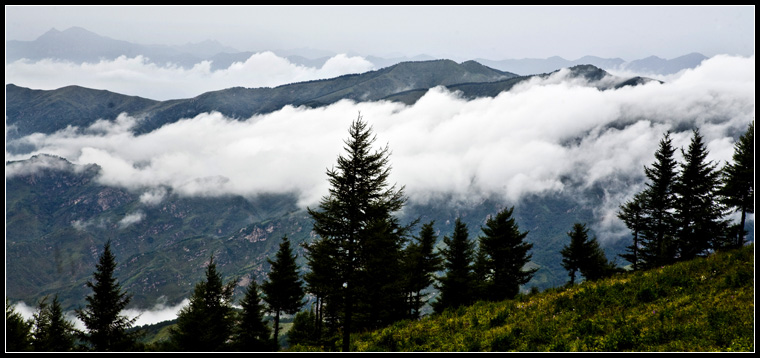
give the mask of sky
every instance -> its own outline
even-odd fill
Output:
[[[340,53],[383,56],[398,54],[409,56],[423,54],[457,60],[480,58],[495,60],[506,59],[561,57],[572,60],[588,55],[613,58],[618,57],[628,61],[655,55],[668,59],[696,51],[710,57],[719,54],[749,56],[754,54],[754,6],[5,6],[6,40],[33,40],[52,28],[63,30],[76,25],[106,37],[143,44],[179,45],[212,39],[242,51],[256,51],[297,48],[310,48]]]

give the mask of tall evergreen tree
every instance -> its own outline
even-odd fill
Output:
[[[646,267],[652,267],[664,264],[672,263],[675,256],[675,247],[673,241],[675,231],[674,226],[673,212],[675,208],[675,196],[673,190],[673,186],[677,173],[677,164],[673,156],[675,151],[672,145],[672,140],[668,131],[659,143],[659,147],[655,154],[655,161],[651,167],[645,167],[645,174],[648,179],[647,187],[642,194],[642,208],[644,220],[644,226],[641,249],[639,253],[643,262]]]
[[[307,209],[314,221],[314,231],[321,239],[329,241],[329,248],[335,260],[333,267],[337,270],[332,274],[341,282],[338,286],[339,292],[330,292],[325,295],[325,299],[334,300],[339,298],[342,302],[327,302],[328,306],[336,305],[342,308],[340,320],[343,336],[342,349],[347,352],[350,347],[350,335],[354,330],[352,321],[359,297],[355,293],[361,283],[359,279],[362,269],[361,258],[367,255],[362,251],[369,246],[366,241],[371,236],[369,230],[374,222],[385,220],[390,221],[394,213],[402,208],[406,200],[403,193],[403,188],[397,189],[387,183],[390,172],[388,147],[374,152],[372,147],[376,137],[361,116],[349,127],[349,139],[345,141],[346,156],[339,156],[336,168],[326,171],[331,188],[328,195],[322,198],[318,210]],[[392,234],[394,238],[403,239],[403,234]],[[312,264],[323,265],[312,260]],[[377,250],[377,245],[371,245]]]
[[[492,279],[488,284],[488,299],[496,301],[514,298],[519,292],[519,287],[529,281],[537,270],[536,268],[530,269],[524,269],[532,256],[528,253],[533,245],[524,241],[529,232],[520,232],[515,220],[512,216],[514,207],[507,209],[503,209],[494,216],[489,218],[482,230],[484,235],[479,238],[480,245],[484,251],[488,255],[487,266],[492,275]]]
[[[133,349],[136,341],[136,335],[128,332],[137,318],[131,319],[121,314],[131,300],[131,296],[124,292],[114,276],[116,265],[115,257],[110,250],[110,240],[104,244],[104,250],[100,257],[93,275],[95,282],[88,281],[87,286],[93,290],[93,294],[86,297],[87,304],[85,308],[76,310],[76,315],[85,324],[87,331],[82,338],[96,351],[125,351]]]
[[[231,300],[235,284],[235,280],[224,284],[221,275],[216,269],[216,264],[212,255],[206,269],[206,279],[196,284],[188,306],[183,307],[180,311],[177,318],[177,325],[170,332],[170,339],[176,350],[183,351],[208,352],[225,351],[230,349],[228,342],[233,332],[234,322],[234,311]]]
[[[338,255],[332,240],[319,239],[305,245],[307,265],[309,269],[303,276],[307,289],[315,298],[314,312],[315,318],[314,329],[320,336],[316,341],[322,341],[321,333],[326,332],[334,335],[339,328],[337,322],[338,312],[342,311],[341,305],[342,301],[340,297],[342,281],[334,274],[338,272],[337,259]],[[330,301],[330,306],[324,303]],[[327,323],[326,327],[323,323]]]
[[[626,252],[619,256],[631,263],[633,270],[639,270],[641,267],[641,258],[639,252],[641,244],[641,239],[642,233],[645,228],[643,206],[643,191],[634,196],[632,200],[628,201],[622,205],[620,210],[617,215],[625,224],[631,230],[633,235],[632,244],[626,247]]]
[[[729,207],[741,212],[741,216],[734,239],[730,244],[733,247],[740,247],[744,244],[746,231],[744,230],[746,217],[746,213],[754,213],[754,121],[752,121],[745,132],[734,146],[734,153],[732,157],[732,161],[723,168],[722,175],[722,185],[720,192],[722,202]]]
[[[10,304],[10,301],[6,298],[6,323],[5,327],[6,347],[6,352],[18,352],[29,351],[31,348],[31,334],[32,322],[24,319],[20,313],[15,310],[15,306]]]
[[[437,241],[437,237],[434,228],[434,222],[432,221],[423,225],[419,233],[419,236],[414,238],[415,241],[409,244],[405,251],[405,256],[406,262],[405,269],[407,285],[409,307],[410,307],[409,313],[411,318],[419,318],[422,306],[426,303],[423,299],[423,290],[431,286],[435,279],[434,274],[442,268],[442,260],[439,253],[435,252],[435,245]]]
[[[32,345],[34,350],[40,352],[66,352],[74,350],[77,331],[74,327],[73,323],[65,319],[57,294],[53,299],[52,303],[47,302],[48,297],[43,298],[38,304],[37,311],[34,315],[34,324]]]
[[[445,272],[443,276],[438,278],[438,282],[435,287],[439,290],[438,298],[433,304],[434,311],[439,313],[444,311],[448,308],[455,308],[473,303],[473,268],[474,242],[469,239],[469,232],[467,226],[458,218],[455,222],[454,231],[451,237],[444,236],[443,241],[446,247],[441,250],[444,261],[443,265]]]
[[[281,313],[290,314],[294,314],[299,311],[303,304],[303,300],[304,293],[296,262],[297,257],[293,252],[287,237],[283,237],[278,250],[275,256],[275,260],[267,259],[271,268],[267,279],[262,285],[262,290],[264,294],[263,300],[267,303],[269,311],[274,313],[274,335],[273,337],[276,343],[279,338],[279,323]]]
[[[716,165],[706,160],[708,153],[702,137],[698,130],[694,130],[691,142],[687,151],[682,150],[685,162],[681,164],[681,170],[674,183],[674,191],[677,197],[675,215],[677,244],[679,259],[686,261],[705,254],[712,248],[716,247],[725,234],[727,226],[723,218],[723,211],[716,199],[719,181],[719,173],[716,169]]]
[[[567,233],[571,240],[569,244],[560,251],[562,258],[561,264],[568,272],[570,279],[569,284],[573,285],[575,282],[576,273],[580,274],[580,268],[584,259],[586,258],[586,250],[588,235],[588,230],[585,226],[585,224],[575,223],[571,232]]]
[[[239,319],[238,323],[234,328],[233,342],[235,350],[250,352],[256,352],[271,351],[275,349],[270,338],[271,332],[264,319],[264,314],[265,308],[261,303],[261,299],[259,293],[259,286],[253,279],[248,286],[245,295],[240,304],[243,311],[239,315]]]

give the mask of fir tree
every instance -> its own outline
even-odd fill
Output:
[[[488,284],[488,299],[496,301],[514,298],[519,292],[519,287],[530,280],[537,269],[525,269],[525,265],[530,262],[532,256],[528,253],[533,245],[524,241],[528,233],[520,232],[515,220],[512,216],[514,208],[504,209],[486,221],[486,225],[482,229],[484,235],[479,238],[480,246],[488,256],[487,267],[493,277]]]
[[[11,305],[8,299],[6,297],[6,323],[5,327],[6,341],[6,352],[18,352],[29,351],[31,348],[31,334],[32,322],[29,321],[23,318],[22,315],[15,310],[15,306]]]
[[[740,247],[744,244],[746,231],[744,230],[746,217],[746,213],[754,213],[754,121],[752,121],[745,132],[734,146],[734,153],[732,157],[732,162],[728,163],[723,169],[722,174],[722,185],[720,192],[722,202],[729,207],[741,212],[740,221],[736,230],[735,238],[730,244],[731,247]]]
[[[76,310],[76,315],[84,324],[87,330],[83,337],[84,341],[90,344],[92,349],[96,351],[125,351],[133,349],[135,344],[135,335],[128,332],[137,318],[131,319],[121,314],[131,300],[131,296],[123,292],[114,275],[116,267],[116,262],[110,248],[110,240],[104,246],[104,250],[100,258],[93,275],[95,282],[88,281],[87,286],[93,290],[93,294],[86,297],[87,304],[85,308]]]
[[[402,190],[386,184],[391,170],[388,161],[389,151],[387,147],[373,152],[372,146],[375,140],[371,130],[360,116],[349,128],[349,139],[345,142],[346,156],[338,156],[337,168],[326,171],[331,186],[328,196],[322,198],[318,210],[307,209],[314,221],[314,231],[320,238],[329,242],[328,246],[334,259],[333,268],[337,270],[332,273],[339,282],[338,286],[332,285],[328,286],[339,291],[323,294],[328,306],[340,306],[342,311],[339,320],[343,336],[342,349],[348,352],[350,345],[350,333],[354,331],[352,320],[359,296],[355,293],[361,284],[360,278],[362,259],[367,256],[363,251],[368,245],[366,241],[371,236],[368,230],[373,222],[391,220],[393,213],[401,209],[406,201]],[[393,237],[400,239],[404,237],[403,233],[393,233]],[[310,263],[323,267],[328,266],[313,260]],[[397,244],[393,243],[389,249],[393,249]],[[375,249],[383,250],[375,245]]]
[[[586,257],[586,250],[588,235],[588,230],[584,224],[577,223],[573,225],[573,230],[567,233],[571,240],[569,244],[563,248],[560,252],[562,256],[562,265],[568,272],[570,279],[569,284],[573,285],[575,282],[576,273],[580,273],[580,269],[582,262]]]
[[[234,321],[234,310],[231,303],[231,299],[235,284],[234,280],[224,285],[221,274],[217,272],[213,256],[211,256],[206,269],[206,279],[196,284],[188,306],[183,307],[180,311],[177,318],[177,325],[170,332],[170,339],[176,350],[185,351],[208,352],[229,350],[228,341],[233,333]]]
[[[626,252],[619,255],[621,257],[631,263],[633,270],[639,270],[641,267],[641,258],[639,252],[641,243],[640,243],[642,233],[645,227],[643,207],[643,193],[639,193],[635,195],[633,199],[622,205],[620,210],[617,215],[632,232],[633,236],[632,244],[626,247]]]
[[[53,299],[52,303],[47,302],[48,297],[43,298],[38,304],[37,312],[33,316],[34,321],[32,345],[34,351],[43,352],[66,352],[74,350],[77,331],[74,327],[73,323],[65,319],[57,294]]]
[[[297,313],[293,319],[292,326],[288,332],[288,343],[292,346],[299,344],[302,344],[312,346],[319,346],[321,335],[315,323],[317,317],[313,310],[311,309]]]
[[[279,338],[279,323],[281,313],[290,314],[295,314],[303,305],[302,301],[304,294],[302,283],[299,277],[296,261],[297,256],[292,251],[288,237],[283,237],[278,250],[275,256],[275,260],[267,259],[267,261],[271,266],[268,279],[262,285],[262,290],[264,295],[263,299],[267,303],[269,311],[274,313],[274,335],[273,337],[276,343]]]
[[[474,243],[469,238],[469,234],[467,226],[459,218],[455,222],[454,232],[451,237],[444,236],[443,241],[446,247],[442,249],[443,265],[445,272],[443,276],[438,278],[438,282],[436,287],[439,291],[438,299],[432,304],[435,312],[440,313],[444,311],[448,308],[453,308],[468,305],[474,302],[472,294],[473,292],[473,274],[472,270],[474,250]]]
[[[421,229],[418,237],[414,238],[414,242],[408,245],[405,251],[406,264],[405,267],[409,307],[410,307],[409,313],[411,318],[419,318],[421,308],[426,302],[422,299],[423,295],[422,291],[432,285],[435,278],[434,274],[442,268],[442,260],[437,252],[434,251],[437,238],[434,229],[434,222],[432,221],[423,225]]]
[[[674,234],[674,225],[673,212],[675,208],[675,196],[673,190],[673,186],[676,176],[677,164],[673,156],[675,151],[672,145],[672,140],[668,131],[663,137],[655,154],[655,161],[651,167],[645,167],[645,174],[648,179],[647,187],[642,193],[642,209],[644,220],[644,227],[642,239],[642,246],[639,252],[642,261],[647,268],[665,264],[672,263],[675,255],[675,247],[673,242]]]
[[[261,303],[259,292],[259,287],[253,279],[248,286],[244,297],[240,303],[242,310],[239,316],[239,321],[234,330],[233,343],[237,351],[255,352],[270,351],[275,349],[270,338],[271,332],[264,319],[264,307]]]
[[[575,274],[580,273],[586,280],[591,281],[597,280],[610,275],[615,271],[614,265],[607,260],[604,252],[599,245],[596,237],[589,239],[588,234],[588,229],[585,224],[575,223],[572,230],[568,234],[571,240],[570,244],[561,250],[562,260],[562,265],[569,273],[571,286],[575,281]]]
[[[305,245],[307,265],[310,270],[305,273],[303,277],[306,284],[307,291],[314,295],[315,299],[315,313],[314,330],[320,334],[326,329],[331,333],[335,333],[338,328],[337,320],[338,312],[342,312],[340,295],[342,282],[335,274],[340,269],[336,266],[337,260],[337,253],[333,245],[333,241],[324,239],[317,239],[311,243]],[[327,327],[323,326],[324,321],[328,323]],[[330,305],[326,305],[325,302],[330,302]],[[319,341],[323,337],[319,337]]]
[[[680,260],[689,260],[705,254],[720,242],[725,233],[727,227],[723,218],[723,211],[715,198],[718,187],[719,179],[715,164],[706,161],[708,153],[706,147],[698,130],[694,130],[692,139],[687,151],[682,150],[685,162],[681,164],[681,170],[674,183],[674,191],[677,196],[675,216],[678,254]]]

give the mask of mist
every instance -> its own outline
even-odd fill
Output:
[[[100,89],[162,101],[172,99],[191,98],[206,92],[220,90],[232,87],[272,87],[297,82],[331,78],[347,74],[367,72],[374,69],[374,65],[362,57],[339,54],[327,60],[322,67],[318,68],[297,65],[271,52],[261,52],[251,55],[246,61],[233,63],[226,69],[212,70],[212,61],[205,61],[198,63],[191,68],[184,68],[175,64],[157,64],[143,56],[130,57],[122,56],[113,60],[105,60],[95,63],[75,63],[68,61],[48,59],[37,61],[19,60],[6,65],[5,82],[28,88],[50,90],[72,85],[77,85],[89,88]]]
[[[23,155],[6,154],[6,160],[20,160],[42,152],[59,156],[81,165],[93,163],[103,167],[99,182],[137,191],[144,206],[157,205],[170,191],[184,196],[216,196],[232,194],[250,197],[260,193],[296,193],[300,207],[314,207],[330,188],[324,171],[334,166],[338,155],[342,154],[350,123],[361,115],[373,128],[378,149],[386,145],[391,150],[392,182],[404,187],[410,202],[423,203],[445,196],[466,200],[489,197],[515,202],[530,194],[570,193],[597,185],[605,187],[604,207],[598,208],[596,229],[619,233],[624,228],[615,215],[617,208],[645,185],[643,168],[652,164],[658,144],[664,133],[671,130],[675,148],[687,147],[694,127],[698,127],[709,149],[709,159],[721,165],[731,159],[735,140],[754,118],[754,57],[716,56],[694,69],[681,72],[664,83],[656,82],[613,90],[599,90],[591,83],[567,78],[564,70],[549,78],[526,82],[493,98],[467,100],[443,88],[433,88],[413,105],[385,102],[355,102],[345,100],[322,108],[308,109],[289,106],[270,114],[258,115],[242,121],[227,118],[218,113],[206,113],[169,124],[147,134],[137,135],[130,130],[140,120],[123,114],[114,120],[103,120],[87,128],[70,128],[50,135],[34,134],[13,141],[36,149]],[[140,220],[142,214],[136,211],[120,222],[125,226]],[[32,168],[6,167],[6,176]]]

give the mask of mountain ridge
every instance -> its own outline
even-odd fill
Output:
[[[226,68],[235,61],[241,62],[246,60],[252,55],[261,51],[242,51],[223,45],[215,40],[209,40],[177,46],[136,44],[99,35],[80,27],[74,27],[61,31],[51,29],[33,41],[6,40],[6,63],[16,61],[24,58],[35,61],[50,57],[77,62],[97,62],[103,59],[114,59],[122,55],[130,57],[142,55],[159,64],[171,63],[187,68],[205,60],[212,61],[212,70]],[[520,75],[528,75],[552,72],[561,68],[582,64],[591,64],[606,70],[628,70],[642,73],[665,75],[675,73],[686,68],[692,68],[708,57],[697,53],[692,53],[671,59],[663,59],[655,56],[627,61],[620,58],[603,58],[596,56],[586,55],[574,60],[568,60],[556,55],[545,59],[538,58],[504,59],[497,60],[477,58],[471,59],[490,67]],[[332,56],[324,52],[297,50],[270,50],[279,56],[286,58],[295,64],[319,68]],[[436,58],[423,54],[409,57],[402,56],[390,58],[371,55],[361,55],[381,69],[397,63],[418,60],[431,60]],[[81,42],[82,38],[86,38],[98,46],[82,46]]]

